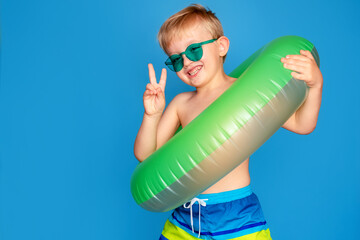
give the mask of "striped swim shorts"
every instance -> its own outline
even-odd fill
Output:
[[[250,185],[249,186],[235,190],[225,192],[209,194],[201,194],[187,203],[175,209],[166,222],[159,240],[185,240],[206,239],[223,240],[227,239],[238,240],[271,240],[270,232],[266,223],[258,198],[252,191]]]

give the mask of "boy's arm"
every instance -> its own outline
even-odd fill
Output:
[[[180,122],[177,113],[177,102],[175,97],[168,106],[165,110],[163,114],[158,115],[154,116],[149,116],[144,112],[143,120],[136,138],[134,146],[134,153],[136,158],[141,162],[145,159],[169,140],[174,134],[180,125]]]
[[[309,134],[315,129],[321,104],[322,94],[323,78],[321,73],[311,53],[308,51],[301,50],[300,53],[302,55],[289,55],[285,58],[280,59],[284,63],[284,67],[293,71],[295,71],[291,73],[294,78],[305,81],[309,87],[309,91],[308,95],[306,99],[300,108],[288,119],[282,127],[286,129],[299,134]]]
[[[136,138],[134,146],[134,156],[140,161],[144,160],[172,137],[179,125],[180,125],[176,107],[177,103],[176,98],[170,103],[163,115],[163,111],[165,107],[165,94],[164,96],[166,81],[166,70],[163,68],[159,83],[157,83],[154,69],[151,63],[149,66],[149,75],[150,83],[146,87],[143,97],[145,113],[144,113],[143,120]]]

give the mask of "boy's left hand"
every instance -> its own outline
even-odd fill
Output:
[[[322,88],[323,78],[321,72],[315,60],[310,52],[304,50],[300,50],[300,55],[287,55],[286,58],[281,58],[281,62],[284,63],[284,67],[290,70],[295,71],[290,73],[296,79],[305,81],[307,85],[311,88]]]

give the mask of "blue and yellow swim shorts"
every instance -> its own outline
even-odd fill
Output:
[[[230,240],[271,240],[270,232],[266,223],[258,198],[252,191],[250,185],[243,188],[225,192],[209,194],[201,194],[187,203],[175,209],[166,222],[159,240],[194,240],[199,239]]]

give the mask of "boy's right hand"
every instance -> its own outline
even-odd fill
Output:
[[[165,94],[164,96],[166,81],[166,69],[164,68],[163,67],[159,83],[157,83],[155,73],[155,71],[152,64],[148,64],[149,74],[150,83],[147,84],[146,89],[143,96],[144,107],[145,109],[145,114],[151,117],[157,115],[161,115],[165,107]]]

